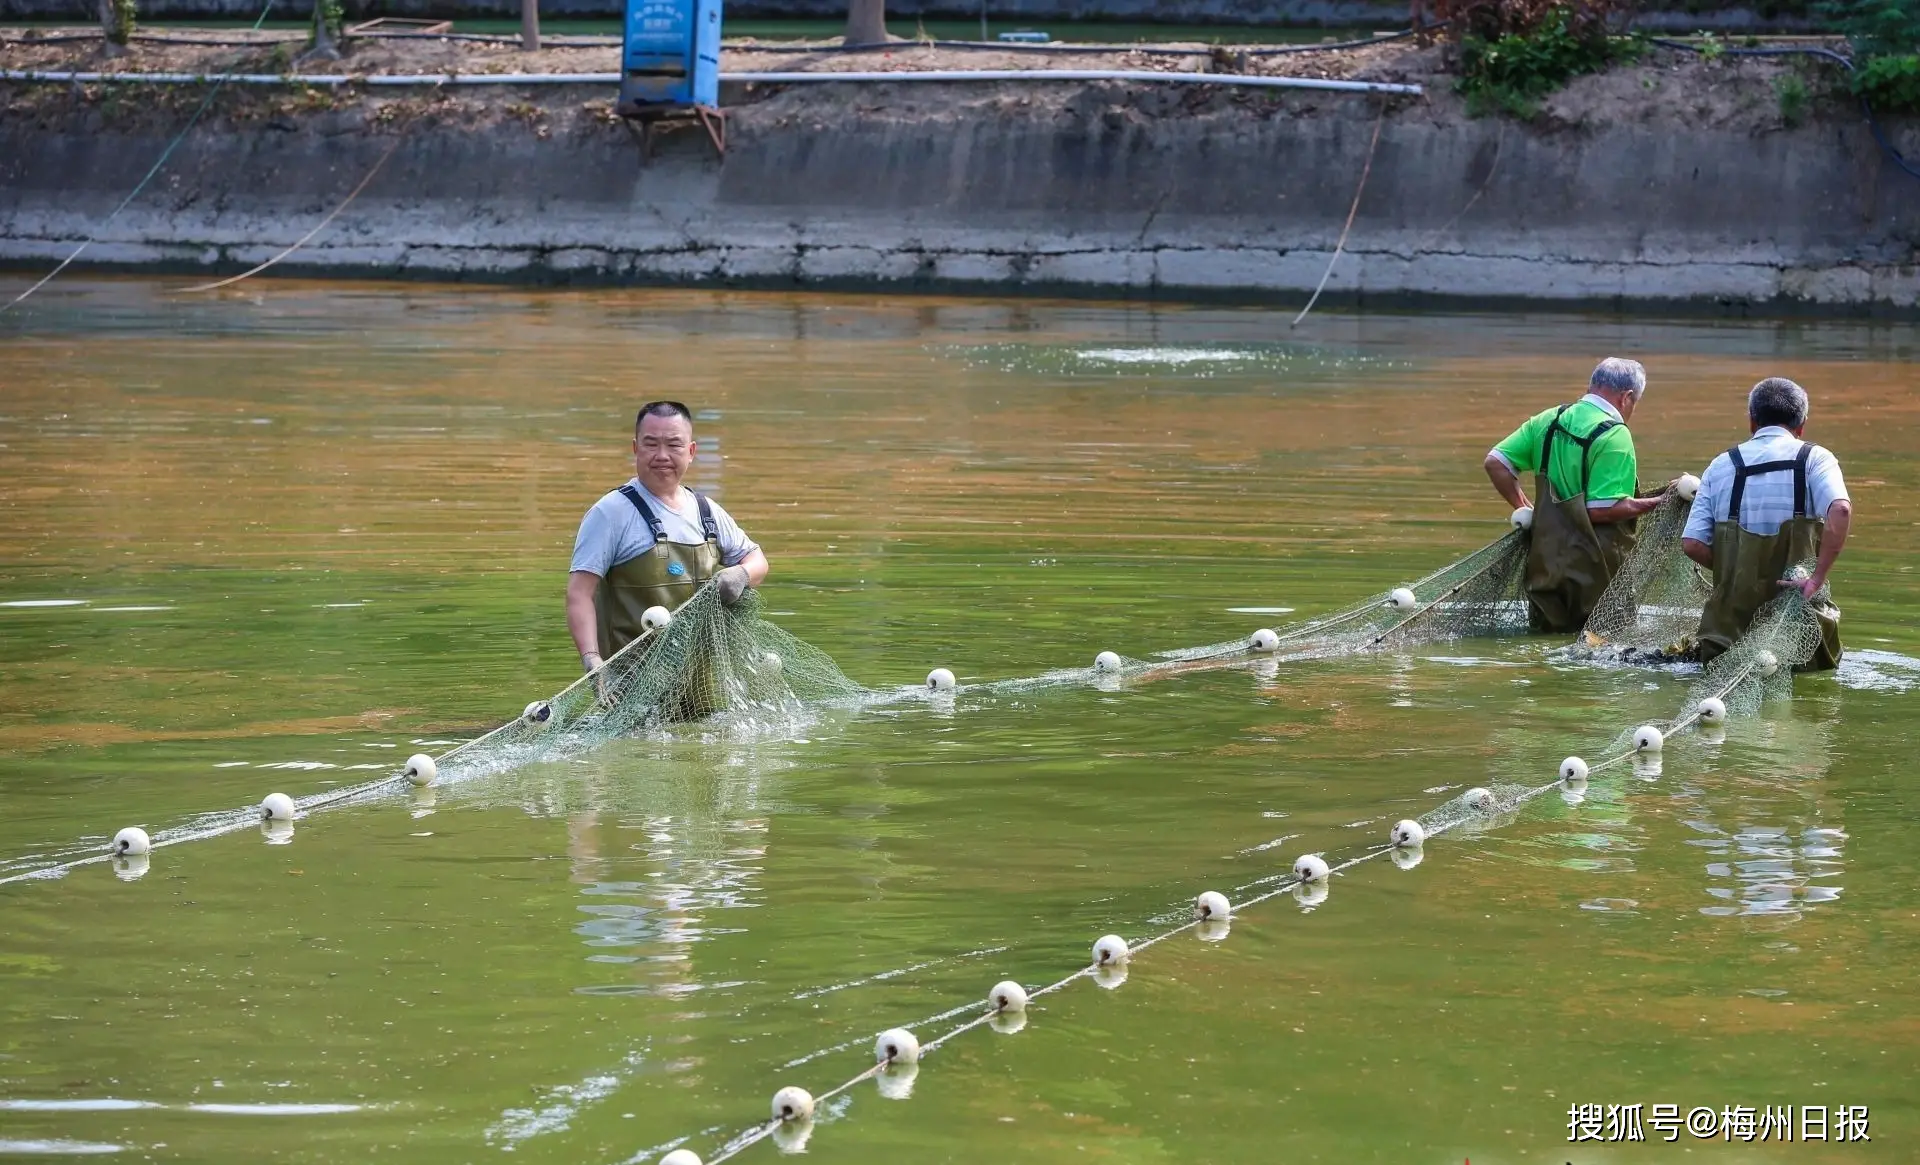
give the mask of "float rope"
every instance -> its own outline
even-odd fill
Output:
[[[315,226],[292,244],[265,261],[240,274],[224,279],[179,289],[182,294],[209,292],[235,284],[273,267],[323,231],[367,187],[404,140],[404,135],[397,136],[362,179],[344,199]]]
[[[51,271],[13,299],[0,307],[1,315],[25,300],[61,273],[98,239],[100,233],[141,193],[164,166],[173,153],[209,108],[228,77],[236,70],[230,67],[218,77],[184,127],[176,134],[132,191],[121,201],[93,233]],[[258,31],[271,11],[275,0],[267,0],[250,31]]]

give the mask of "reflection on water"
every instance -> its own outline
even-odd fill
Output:
[[[1450,561],[1505,529],[1478,462],[1517,419],[1573,392],[1601,353],[1638,355],[1655,378],[1635,428],[1647,478],[1698,466],[1744,433],[1739,390],[1775,370],[1816,388],[1818,439],[1842,453],[1862,516],[1837,580],[1856,650],[1840,677],[1808,677],[1796,702],[1669,748],[1658,774],[1621,765],[1589,783],[1347,873],[1140,953],[1118,991],[1077,983],[954,1043],[909,1083],[894,1072],[825,1106],[806,1148],[851,1159],[1108,1160],[1211,1160],[1560,1159],[1569,1078],[1603,1096],[1688,1096],[1705,1055],[1735,1055],[1746,1077],[1811,1097],[1830,1086],[1882,1106],[1893,1144],[1916,1051],[1876,1002],[1899,998],[1904,964],[1867,955],[1914,939],[1916,871],[1896,840],[1917,807],[1899,779],[1916,724],[1907,604],[1917,540],[1913,329],[1903,326],[1326,315],[1281,345],[1271,312],[843,297],[270,285],[228,300],[175,301],[136,281],[78,282],[0,323],[0,855],[7,861],[290,794],[346,789],[410,751],[477,735],[576,674],[558,607],[567,547],[584,506],[629,472],[624,441],[640,398],[671,394],[701,409],[699,485],[714,486],[773,558],[773,616],[874,690],[902,689],[942,665],[973,681],[1064,675],[1074,682],[928,694],[784,725],[709,725],[302,817],[292,837],[229,834],[50,882],[8,887],[0,979],[0,1096],[48,1106],[112,1090],[199,1106],[7,1109],[7,1144],[159,1146],[183,1160],[440,1160],[645,1161],[683,1142],[703,1151],[762,1115],[773,1086],[843,1081],[870,1062],[873,1032],[906,1023],[927,1036],[978,1015],[992,982],[1046,983],[1083,964],[1091,938],[1185,915],[1199,889],[1270,888],[1302,851],[1356,849],[1466,788],[1535,786],[1628,726],[1671,713],[1687,677],[1582,664],[1526,639],[1476,641],[1421,654],[1185,672],[1150,683],[1084,681],[1097,649],[1134,659],[1333,609]],[[258,1113],[351,1104],[298,1144]],[[1313,1062],[1276,1094],[1274,1065]]]

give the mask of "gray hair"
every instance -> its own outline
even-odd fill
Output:
[[[1646,390],[1646,377],[1644,368],[1638,361],[1610,356],[1600,362],[1590,376],[1589,389],[1597,391],[1603,390],[1628,394],[1637,402]]]
[[[1748,410],[1750,422],[1759,427],[1775,425],[1795,431],[1806,424],[1809,408],[1809,398],[1804,389],[1794,381],[1780,377],[1769,377],[1758,382],[1749,393]]]

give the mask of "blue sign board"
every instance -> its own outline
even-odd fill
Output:
[[[622,104],[664,107],[717,106],[722,0],[626,0],[621,93]]]

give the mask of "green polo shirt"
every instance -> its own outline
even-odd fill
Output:
[[[1622,422],[1599,437],[1588,451],[1563,435],[1555,437],[1548,478],[1559,498],[1570,499],[1581,492],[1581,462],[1584,453],[1587,463],[1587,501],[1591,507],[1605,504],[1634,495],[1637,487],[1637,460],[1629,428]],[[1494,448],[1517,475],[1538,471],[1543,442],[1558,409],[1550,408],[1532,417]],[[1563,431],[1583,438],[1605,421],[1617,419],[1591,400],[1583,399],[1568,407],[1560,420]]]

